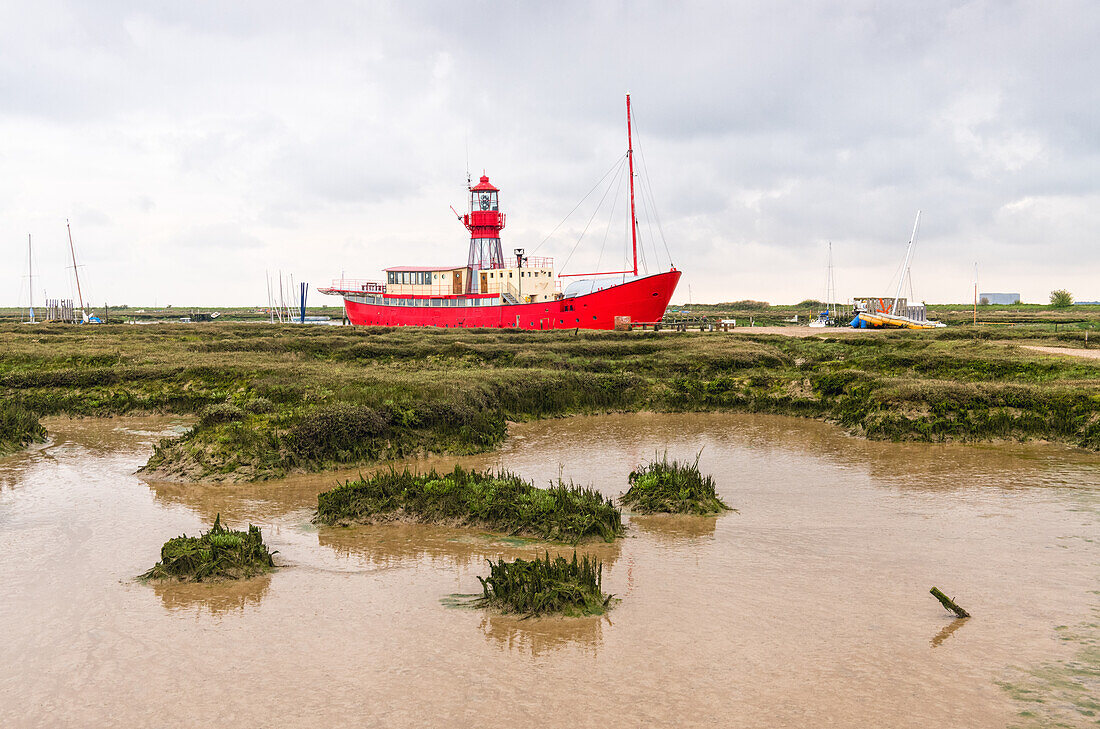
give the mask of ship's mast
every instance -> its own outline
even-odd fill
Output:
[[[634,174],[632,142],[631,111],[630,98],[629,92],[626,97],[628,136],[628,147],[629,181],[631,209],[631,224],[633,267],[633,274],[636,278],[638,274],[637,249],[637,225],[635,207]]]
[[[28,268],[29,290],[29,317],[30,323],[35,323],[35,316],[33,300],[34,285],[33,278],[33,265],[32,252],[31,235],[28,233]]]
[[[71,229],[68,218],[66,222],[70,245],[70,249],[78,293],[78,299],[82,316],[85,316],[85,309],[82,297],[81,287],[79,279],[79,274],[75,256],[75,250],[73,244],[71,233]]]
[[[913,247],[917,234],[921,211],[918,210],[915,221],[912,235],[908,245],[905,259],[899,279],[899,282],[891,308],[890,314],[896,314],[898,302],[904,281],[909,268],[910,259]]]

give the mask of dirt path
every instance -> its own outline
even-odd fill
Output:
[[[1086,349],[1029,345],[1021,345],[1022,348],[1049,354],[1054,354],[1086,358],[1089,359],[1100,359],[1100,349]]]
[[[870,334],[875,334],[888,330],[862,330],[845,327],[812,328],[808,326],[795,326],[740,326],[730,330],[730,334],[775,334],[784,336],[797,337],[823,336],[827,337],[852,335],[863,336]]]

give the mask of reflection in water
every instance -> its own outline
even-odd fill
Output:
[[[568,647],[575,647],[587,651],[595,652],[603,640],[603,629],[605,622],[609,627],[612,623],[608,615],[577,618],[546,617],[525,619],[521,616],[505,615],[487,610],[480,623],[480,627],[487,638],[494,644],[503,649],[538,656]]]
[[[964,625],[969,618],[955,618],[931,639],[931,647],[935,648],[940,645],[956,631]]]
[[[669,514],[631,515],[630,525],[648,535],[667,542],[688,541],[714,537],[718,519],[727,517],[732,518],[736,516],[735,511],[719,516],[675,515]]]
[[[572,556],[574,549],[580,554],[587,553],[600,559],[607,570],[617,561],[622,551],[622,539],[613,543],[587,542],[576,547],[484,533],[470,529],[452,528],[420,523],[391,522],[343,527],[318,527],[318,544],[330,548],[343,557],[352,557],[371,568],[383,568],[403,566],[424,562],[434,564],[455,565],[481,572],[487,572],[486,559],[531,558],[546,551],[553,555]]]
[[[182,483],[155,481],[146,482],[157,500],[166,505],[182,505],[196,512],[211,524],[217,514],[221,513],[223,520],[238,523],[268,521],[300,513],[306,521],[311,517],[317,503],[317,492],[332,487],[332,480],[321,483],[296,481],[256,484],[226,484]]]
[[[217,615],[243,610],[247,607],[253,607],[259,604],[267,593],[273,576],[268,574],[244,580],[195,583],[152,581],[153,590],[167,610],[179,612],[189,611],[198,614],[206,613]]]

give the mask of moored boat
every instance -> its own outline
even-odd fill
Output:
[[[660,322],[682,273],[675,269],[639,276],[630,99],[627,95],[628,146],[626,157],[630,172],[630,214],[633,267],[629,270],[587,274],[555,274],[553,258],[527,256],[522,248],[514,249],[512,256],[504,257],[500,235],[507,218],[500,209],[499,190],[483,174],[477,184],[469,186],[469,212],[458,217],[471,235],[465,265],[441,266],[399,266],[385,269],[385,281],[339,280],[319,292],[343,297],[347,319],[354,325],[516,328],[533,330],[626,328],[635,323]],[[584,277],[563,288],[562,279],[568,277]]]

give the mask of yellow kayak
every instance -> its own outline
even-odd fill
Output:
[[[862,322],[866,322],[868,327],[887,327],[911,329],[932,329],[946,326],[942,323],[933,321],[920,321],[897,315],[880,312],[860,312],[857,318]]]

